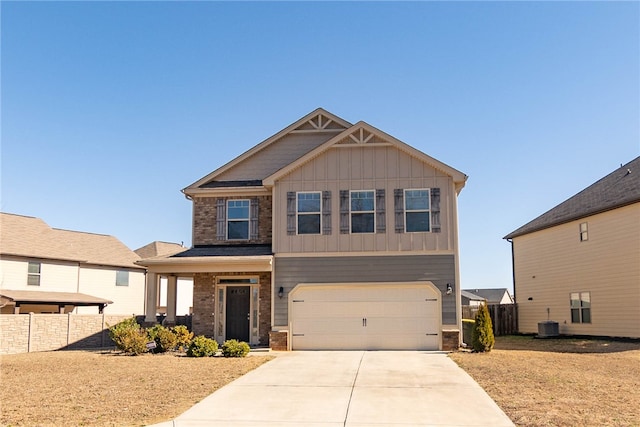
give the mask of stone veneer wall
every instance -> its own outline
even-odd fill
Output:
[[[193,202],[193,245],[202,245],[225,244],[225,240],[216,240],[216,225],[217,217],[216,206],[218,198],[210,197],[194,197]],[[258,229],[259,227],[258,239],[254,240],[249,240],[243,243],[269,244],[272,240],[272,196],[267,196],[225,197],[224,200],[238,199],[252,199],[257,197],[258,201]],[[227,244],[236,244],[239,242],[235,241]]]
[[[96,348],[114,346],[108,335],[108,328],[131,316],[124,315],[90,314],[38,314],[31,313],[27,314],[0,314],[0,354],[9,354],[66,349],[77,349]]]
[[[258,329],[259,345],[264,346],[269,345],[269,333],[271,329],[271,272],[265,272],[258,273],[254,272],[230,272],[228,273],[198,273],[194,275],[193,300],[193,308],[192,329],[195,335],[204,335],[211,338],[215,338],[215,320],[214,316],[216,304],[216,298],[215,289],[216,277],[249,276],[259,276],[259,320]]]

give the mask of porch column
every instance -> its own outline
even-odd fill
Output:
[[[158,277],[156,273],[148,272],[146,278],[147,282],[146,291],[146,303],[145,322],[152,323],[158,322],[156,316],[157,308]]]
[[[166,324],[171,326],[176,324],[177,298],[177,276],[173,275],[169,275],[167,285],[167,305],[165,323]]]

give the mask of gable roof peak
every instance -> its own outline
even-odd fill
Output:
[[[283,129],[207,175],[182,190],[184,194],[188,196],[208,187],[228,187],[245,186],[244,182],[249,182],[253,185],[302,156],[335,135],[352,126],[351,123],[322,108],[316,109],[302,117]],[[276,154],[273,148],[277,143],[285,140],[286,149],[280,151]],[[213,185],[215,181],[231,183],[231,185]],[[310,134],[304,141],[300,140],[301,136],[295,134]],[[246,171],[250,171],[253,176],[244,176]],[[242,175],[241,180],[235,175]]]

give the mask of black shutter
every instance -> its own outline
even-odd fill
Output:
[[[250,237],[249,235],[250,240],[257,240],[259,237],[259,225],[258,221],[259,217],[259,201],[257,197],[251,199],[250,202]]]
[[[394,199],[395,233],[404,233],[404,189],[394,189]]]
[[[386,233],[386,224],[385,201],[385,189],[377,189],[376,192],[376,233]]]
[[[287,192],[287,235],[296,235],[296,192]]]
[[[340,234],[349,234],[349,223],[350,225],[349,216],[350,211],[349,206],[349,194],[350,194],[348,190],[340,190]]]
[[[431,202],[430,208],[431,212],[431,231],[438,233],[441,231],[440,218],[440,188],[433,188],[430,190]]]
[[[216,201],[216,240],[225,240],[226,236],[226,232],[225,228],[226,222],[226,200],[223,198],[218,198]]]
[[[322,191],[322,235],[331,235],[331,191]]]

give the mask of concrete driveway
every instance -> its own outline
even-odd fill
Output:
[[[510,420],[478,384],[443,353],[402,351],[309,351],[282,353],[276,358],[215,392],[172,421],[157,426],[187,427],[192,426],[334,426],[338,427],[385,426],[514,426]]]

